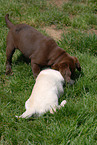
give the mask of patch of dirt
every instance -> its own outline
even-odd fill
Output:
[[[47,34],[55,40],[56,40],[56,41],[61,39],[61,35],[63,34],[64,30],[57,30],[55,25],[50,25],[52,26],[44,27],[43,29]]]
[[[53,0],[48,3],[53,4],[58,6],[59,7],[63,5],[61,4],[68,2],[70,0]]]
[[[95,33],[97,36],[97,30],[93,29],[91,29],[88,31],[88,35],[90,32],[91,34]]]
[[[69,32],[70,27],[66,27],[66,25],[64,29],[60,29],[58,30],[55,25],[50,25],[52,26],[48,26],[41,29],[43,30],[51,37],[56,41],[61,40],[62,34],[65,33],[65,34]],[[95,29],[91,29],[87,31],[85,31],[83,32],[90,34],[88,33],[92,34],[95,33],[97,36],[97,30]]]

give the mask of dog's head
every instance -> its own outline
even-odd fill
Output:
[[[73,82],[75,81],[71,80],[71,75],[75,70],[76,68],[78,71],[82,71],[81,70],[80,64],[77,58],[75,57],[68,57],[66,58],[60,62],[56,64],[53,65],[52,68],[53,69],[60,71],[60,72],[66,81],[67,82],[71,84],[75,83]]]

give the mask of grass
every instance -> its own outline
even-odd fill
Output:
[[[1,135],[0,144],[3,145],[42,145],[54,145],[58,144],[63,145],[97,145],[97,104],[96,106],[97,99],[97,4],[96,0],[68,0],[68,2],[64,2],[60,7],[52,4],[52,1],[37,0],[9,0],[1,0],[0,3],[0,103],[1,107],[0,124],[0,137]],[[57,41],[58,45],[67,51],[69,54],[77,56],[81,64],[82,68],[82,72],[80,73],[76,72],[73,77],[76,81],[72,87],[68,85],[64,87],[64,93],[63,97],[59,99],[59,104],[63,99],[67,99],[67,103],[64,108],[61,109],[52,115],[49,112],[38,118],[32,116],[29,120],[23,119],[16,119],[14,115],[18,115],[22,114],[25,109],[24,106],[25,102],[29,97],[35,82],[31,69],[30,63],[26,63],[23,57],[19,51],[16,51],[13,57],[13,64],[12,68],[13,74],[12,76],[6,76],[5,73],[6,49],[6,37],[8,32],[8,28],[6,26],[4,17],[6,13],[9,13],[11,21],[15,24],[18,23],[26,23],[34,27],[44,33],[41,29],[46,26],[56,25],[57,30],[60,29],[65,30],[60,41]],[[91,29],[96,31],[96,33],[91,33]]]

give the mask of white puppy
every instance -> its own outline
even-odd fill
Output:
[[[52,114],[54,110],[55,112],[56,110],[56,108],[60,108],[61,106],[65,106],[63,105],[67,103],[66,102],[64,99],[59,106],[58,104],[58,96],[62,94],[64,91],[63,92],[63,87],[64,79],[60,73],[61,72],[51,69],[46,69],[42,71],[41,71],[37,77],[36,82],[33,88],[32,93],[30,97],[26,102],[25,105],[26,110],[21,116],[17,116],[15,117],[24,118],[28,118],[32,116],[32,115],[36,113],[40,115],[46,113],[44,112],[50,111]]]

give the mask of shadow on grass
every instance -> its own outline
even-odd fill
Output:
[[[29,58],[26,57],[22,54],[20,54],[17,58],[15,62],[14,60],[14,64],[16,64],[17,65],[21,63],[25,63],[29,64],[31,62]]]
[[[76,72],[71,75],[71,79],[76,80],[80,79],[79,78],[84,76],[84,74],[82,70],[80,72],[78,71],[74,71]]]

